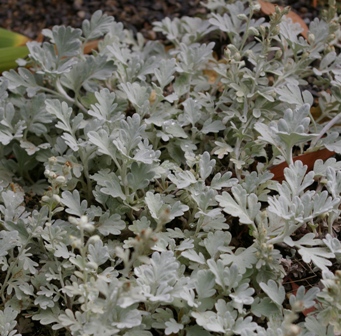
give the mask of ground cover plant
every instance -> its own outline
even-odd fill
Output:
[[[124,29],[122,24],[98,11],[79,30],[63,26],[44,31],[45,43],[29,42],[29,60],[20,60],[20,69],[6,72],[0,78],[0,266],[0,335],[207,335],[278,335],[331,336],[341,334],[341,271],[340,213],[341,171],[340,107],[341,101],[341,39],[340,20],[333,0],[322,16],[311,22],[307,39],[300,36],[301,27],[286,16],[288,9],[279,9],[267,20],[259,14],[259,4],[247,1],[210,0],[205,5],[210,12],[203,18],[183,17],[156,23],[154,29],[166,36],[167,42],[149,41]],[[85,55],[82,50],[87,41],[103,38],[93,55]],[[306,165],[304,159],[312,153],[315,160]]]

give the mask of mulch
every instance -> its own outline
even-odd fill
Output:
[[[82,21],[91,17],[92,13],[99,9],[107,14],[115,17],[116,21],[122,22],[126,28],[131,30],[135,33],[139,31],[148,39],[154,39],[156,34],[152,34],[152,22],[159,21],[166,17],[172,18],[186,16],[203,16],[207,10],[200,4],[200,0],[0,0],[0,27],[15,31],[34,39],[38,37],[42,29],[47,28],[51,28],[55,25],[69,25],[76,28],[81,27]],[[312,19],[318,15],[319,8],[312,7],[312,0],[278,0],[277,3],[283,6],[291,6],[304,20],[308,24]]]
[[[138,32],[139,31],[148,37],[152,28],[152,22],[161,20],[166,17],[196,16],[204,14],[206,9],[200,5],[200,0],[185,0],[183,1],[175,0],[89,0],[0,0],[0,26],[7,29],[21,33],[32,39],[36,39],[43,28],[50,28],[56,25],[67,25],[77,28],[81,27],[83,19],[90,19],[92,14],[97,10],[101,10],[108,15],[115,17],[116,21],[124,23],[125,28]]]

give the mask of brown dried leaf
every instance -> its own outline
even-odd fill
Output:
[[[92,51],[93,50],[98,48],[98,44],[99,40],[92,40],[94,41],[90,41],[85,44],[84,49],[84,54],[90,54]]]
[[[309,30],[306,24],[299,15],[292,11],[290,11],[286,16],[290,18],[291,18],[294,23],[299,23],[303,30],[301,33],[302,36],[307,39],[308,34],[308,30]],[[270,15],[274,13],[276,5],[273,4],[263,0],[258,0],[258,2],[261,7],[261,11],[266,15]],[[284,8],[280,6],[281,10],[282,9]]]
[[[326,160],[332,156],[335,155],[335,152],[330,151],[327,149],[322,149],[317,151],[303,154],[295,157],[294,156],[293,161],[300,160],[302,161],[303,165],[307,165],[308,167],[308,171],[311,171],[313,169],[315,161],[319,159]],[[281,182],[284,180],[284,168],[288,167],[288,164],[284,162],[272,167],[269,171],[275,175],[272,179]]]

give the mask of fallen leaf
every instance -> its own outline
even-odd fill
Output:
[[[92,52],[92,50],[96,49],[98,48],[98,44],[99,40],[92,40],[94,41],[87,42],[84,47],[84,54],[88,54]]]
[[[309,30],[306,24],[299,15],[292,11],[290,11],[286,16],[290,18],[291,18],[294,23],[299,23],[303,30],[301,33],[302,36],[307,39],[308,35],[308,30]],[[274,13],[276,5],[273,4],[263,0],[258,0],[258,2],[261,7],[261,11],[266,15],[270,15]],[[284,8],[280,6],[279,6],[282,10]]]
[[[308,166],[308,168],[307,172],[311,171],[313,169],[315,161],[319,159],[326,160],[335,154],[335,152],[330,151],[327,149],[322,149],[317,151],[303,154],[295,157],[294,156],[293,161],[301,160],[303,164]],[[273,178],[271,179],[281,182],[284,180],[284,168],[288,167],[288,164],[285,162],[283,162],[270,168],[270,172],[274,174]]]
[[[154,90],[152,90],[150,94],[149,100],[150,104],[153,104],[155,102],[157,95],[156,96],[156,91]]]
[[[217,72],[214,70],[209,69],[205,69],[204,71],[203,69],[203,74],[207,77],[209,84],[213,84],[215,83],[218,76]]]

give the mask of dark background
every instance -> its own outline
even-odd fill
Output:
[[[0,27],[12,30],[23,34],[35,40],[43,28],[50,28],[56,25],[69,25],[75,28],[80,27],[83,19],[89,19],[94,12],[99,9],[107,14],[115,17],[116,21],[122,22],[126,28],[131,29],[136,32],[140,31],[148,36],[151,30],[153,21],[159,21],[167,16],[171,18],[185,16],[183,15],[193,16],[205,13],[205,8],[200,5],[200,0],[180,1],[182,0],[93,0],[0,0]]]
[[[81,27],[82,20],[91,18],[92,13],[99,9],[106,13],[115,17],[116,21],[124,22],[125,27],[136,32],[141,31],[148,39],[155,39],[155,34],[152,30],[152,22],[161,20],[166,16],[171,18],[185,16],[199,16],[205,14],[206,9],[200,5],[200,0],[0,0],[0,27],[12,30],[23,34],[32,39],[36,39],[43,28],[50,28],[56,25],[70,25],[75,28]],[[313,18],[317,16],[320,7],[316,8],[312,6],[313,0],[278,0],[277,3],[284,6],[289,5],[308,23]],[[319,6],[324,0],[319,0]]]

